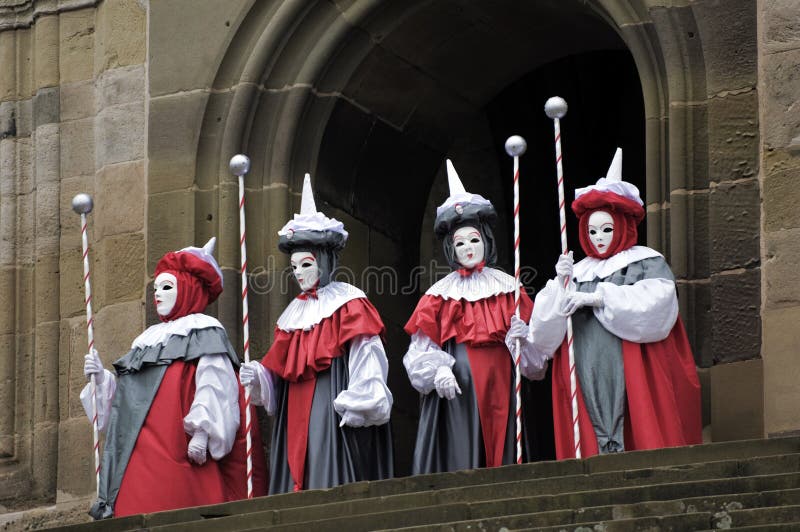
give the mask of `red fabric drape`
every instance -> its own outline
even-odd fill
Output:
[[[514,293],[505,293],[473,302],[443,298],[429,295],[423,296],[404,329],[410,336],[419,330],[440,346],[451,339],[466,346],[478,407],[485,450],[487,467],[501,466],[510,405],[508,399],[512,384],[507,362],[511,356],[505,344],[505,337],[510,325],[510,320],[515,310]],[[520,295],[520,313],[522,320],[529,322],[532,310],[532,302],[523,289]]]
[[[261,362],[268,369],[288,382],[287,449],[289,466],[297,491],[303,488],[305,461],[307,450],[308,426],[317,373],[329,368],[333,359],[342,355],[348,342],[359,335],[375,336],[384,334],[385,328],[376,309],[366,298],[358,298],[349,301],[309,330],[295,330],[289,332],[276,328],[274,341],[270,349]]]
[[[605,259],[636,244],[638,237],[637,227],[643,218],[645,213],[643,207],[634,201],[610,192],[601,192],[593,190],[576,199],[572,204],[572,208],[579,220],[579,242],[586,255],[594,258]],[[607,251],[599,254],[590,241],[588,230],[588,221],[591,214],[598,211],[606,211],[611,215],[614,221],[614,235]]]
[[[644,344],[622,341],[627,399],[627,410],[625,432],[625,450],[639,450],[702,443],[702,427],[699,382],[694,361],[682,321],[678,320],[667,338],[659,342]],[[570,394],[568,353],[565,341],[553,361],[553,385],[554,427],[557,459],[575,458]],[[579,424],[581,433],[581,451],[584,458],[598,453],[597,441],[578,385]]]

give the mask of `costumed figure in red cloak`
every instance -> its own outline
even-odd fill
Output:
[[[637,245],[637,226],[646,214],[637,187],[621,179],[622,151],[618,148],[606,177],[589,187],[577,189],[572,208],[579,220],[579,240],[587,257],[573,265],[572,254],[560,256],[556,265],[557,276],[537,294],[530,326],[531,340],[541,350],[555,354],[553,366],[553,400],[556,452],[559,459],[575,457],[570,388],[569,359],[565,336],[567,316],[572,316],[581,450],[582,456],[701,443],[700,387],[694,360],[678,310],[675,279],[663,256],[651,248]]]
[[[521,372],[527,379],[540,380],[545,375],[548,354],[537,350],[527,339],[532,304],[524,289],[520,292],[520,319],[515,316],[515,278],[494,267],[497,251],[491,225],[496,220],[496,213],[490,201],[479,195],[466,192],[451,162],[446,160],[450,195],[437,210],[434,232],[443,242],[444,254],[453,271],[426,291],[405,327],[412,340],[403,361],[413,387],[422,394],[420,417],[411,473],[418,474],[497,466],[515,463],[515,433],[514,346],[516,338],[521,340]]]
[[[376,310],[361,290],[349,284],[332,280],[339,252],[344,247],[348,234],[341,223],[316,210],[309,175],[305,175],[300,212],[279,231],[279,249],[290,256],[291,267],[302,293],[289,304],[277,321],[273,345],[261,361],[252,361],[242,366],[240,377],[242,384],[250,387],[252,403],[263,405],[274,420],[270,457],[270,494],[331,487],[355,481],[384,479],[393,477],[393,455],[389,422],[393,398],[386,384],[388,364],[382,341],[385,328]]]
[[[201,312],[222,293],[222,274],[212,254],[215,241],[213,237],[203,248],[191,247],[164,255],[156,265],[154,286],[156,310],[162,322],[148,328],[133,341],[130,352],[112,364],[117,376],[104,368],[96,350],[86,355],[84,369],[86,376],[95,375],[97,386],[98,424],[106,433],[100,472],[99,496],[89,513],[99,519],[226,502],[246,498],[246,436],[244,429],[243,389],[239,386],[235,372],[239,361],[220,321]],[[265,463],[259,452],[254,454],[254,495],[264,495],[266,491]],[[90,384],[81,392],[81,400],[90,419],[92,410]],[[253,434],[253,448],[260,449],[260,437],[256,429]]]

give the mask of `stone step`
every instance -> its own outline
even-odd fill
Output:
[[[633,452],[593,457],[588,459],[545,462],[433,475],[425,475],[374,482],[361,482],[326,490],[315,490],[210,506],[135,516],[75,526],[67,530],[102,530],[111,532],[161,527],[165,530],[216,529],[225,522],[225,528],[244,531],[250,526],[304,526],[323,527],[328,530],[345,527],[352,532],[351,516],[365,516],[364,527],[371,518],[370,529],[381,522],[392,528],[403,521],[395,518],[411,509],[416,521],[405,525],[458,521],[470,517],[469,509],[480,503],[526,499],[528,504],[538,504],[536,512],[557,511],[583,507],[630,504],[644,500],[672,500],[692,495],[684,492],[676,494],[674,484],[690,481],[702,483],[703,494],[743,493],[799,486],[798,479],[790,474],[783,485],[748,489],[747,480],[779,473],[800,471],[800,437],[721,443],[678,448]],[[374,520],[376,511],[387,512],[392,520]],[[637,490],[650,493],[646,499]]]
[[[547,526],[576,528],[584,525],[593,531],[596,524],[601,530],[612,522],[621,523],[625,526],[643,519],[647,522],[653,518],[676,517],[686,514],[704,514],[715,522],[724,523],[729,515],[736,515],[737,511],[756,510],[766,515],[781,516],[785,508],[794,508],[800,501],[800,488],[788,490],[778,490],[693,497],[679,499],[590,507],[579,507],[569,513],[561,511],[532,512],[524,507],[524,500],[505,507],[508,513],[499,513],[495,516],[442,524],[432,524],[392,529],[407,532],[443,531],[454,532],[465,532],[479,530],[498,530],[504,527],[511,530]],[[473,507],[474,514],[481,513]],[[689,520],[696,520],[695,515]]]
[[[349,532],[413,526],[426,526],[464,521],[481,521],[497,517],[495,525],[512,527],[506,523],[508,516],[525,515],[524,526],[553,526],[569,523],[578,523],[585,519],[614,520],[614,506],[642,501],[668,501],[698,493],[725,494],[735,498],[741,493],[757,493],[763,491],[791,490],[800,484],[800,473],[782,473],[740,478],[718,479],[582,491],[565,494],[559,498],[549,495],[517,496],[505,499],[498,495],[495,499],[488,498],[479,502],[461,501],[447,503],[436,499],[399,509],[381,499],[371,500],[368,509],[348,503],[325,505],[301,509],[255,512],[190,522],[150,527],[154,531],[213,531],[221,527],[231,530],[247,530],[257,528],[265,530],[335,532],[345,529]]]

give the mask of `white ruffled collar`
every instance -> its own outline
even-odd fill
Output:
[[[485,267],[482,271],[473,273],[467,276],[463,276],[457,271],[452,272],[442,279],[438,281],[426,291],[426,295],[438,296],[444,299],[464,300],[473,302],[500,294],[514,292],[516,285],[513,277],[498,269],[489,267]]]
[[[164,344],[174,335],[181,336],[187,336],[192,330],[210,328],[214,327],[223,328],[222,324],[215,318],[201,313],[197,313],[184,316],[168,322],[161,322],[149,327],[132,341],[131,349],[142,348]]]
[[[289,332],[300,329],[309,330],[324,319],[330,316],[343,305],[354,299],[367,297],[363,291],[347,283],[341,282],[332,282],[316,291],[317,298],[299,299],[295,298],[286,308],[277,321],[277,326],[282,330]]]
[[[591,257],[587,257],[575,264],[573,272],[573,276],[577,282],[587,282],[596,279],[603,279],[632,263],[648,258],[657,257],[664,257],[660,253],[646,246],[634,246],[605,259],[599,259]]]

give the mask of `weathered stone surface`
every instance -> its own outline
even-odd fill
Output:
[[[748,361],[716,365],[711,368],[711,412],[713,441],[717,442],[764,437],[763,365],[760,359]]]
[[[711,312],[711,286],[709,282],[689,282],[679,281],[677,284],[680,312],[681,317],[686,328],[690,343],[692,347],[696,365],[700,367],[710,367],[713,363],[713,335],[712,331],[713,319]]]
[[[709,144],[709,179],[714,182],[720,182],[757,176],[759,165],[759,134],[758,95],[754,89],[740,94],[712,98],[709,102],[708,138]]]
[[[111,363],[128,352],[132,341],[144,330],[144,302],[138,300],[125,302],[102,307],[96,314],[95,323],[95,344],[105,367],[110,367]]]
[[[17,143],[15,139],[7,138],[0,140],[0,194],[6,197],[17,193],[16,186],[17,162],[16,151]]]
[[[57,182],[61,173],[59,173],[61,161],[60,152],[60,133],[59,124],[46,124],[36,129],[33,140],[35,159],[35,169],[36,183],[51,182]]]
[[[762,98],[762,120],[769,126],[764,129],[764,142],[768,148],[779,148],[787,146],[792,139],[800,135],[800,109],[797,103],[797,95],[800,91],[800,72],[798,68],[800,61],[800,41],[795,49],[762,54],[761,59],[763,63],[762,68],[765,72],[769,72],[769,80],[759,89],[765,93]]]
[[[16,329],[15,317],[16,295],[16,268],[5,266],[0,268],[0,303],[5,311],[0,314],[0,335],[13,335]]]
[[[705,98],[705,69],[702,43],[692,7],[685,5],[683,6],[657,7],[653,6],[648,11],[658,32],[660,45],[669,75],[667,79],[671,100],[696,101]],[[673,119],[671,115],[669,123],[673,124]]]
[[[150,75],[150,92],[154,97],[175,92],[210,87],[214,81],[221,60],[237,27],[253,3],[249,0],[239,0],[222,2],[208,1],[178,0],[170,3],[155,3],[150,5],[150,56],[159,58],[157,62],[153,62]],[[197,46],[196,37],[202,35],[203,46]],[[193,12],[195,16],[185,17],[187,11]]]
[[[88,345],[86,329],[85,315],[60,320],[59,337],[59,378],[62,384],[59,388],[59,402],[61,406],[58,419],[63,420],[85,416],[79,398],[80,392],[87,383],[87,380],[83,373],[83,366],[84,356],[88,350]]]
[[[145,106],[143,100],[133,103],[110,107],[99,112],[95,119],[95,137],[98,141],[94,143],[96,164],[98,168],[105,165],[142,159],[145,152]]]
[[[17,87],[14,95],[18,98],[28,98],[32,97],[35,91],[33,87],[34,77],[34,42],[33,30],[31,28],[21,29],[16,31],[16,40],[15,45],[17,69],[16,77]]]
[[[200,132],[204,108],[209,95],[204,92],[193,92],[152,99],[149,103],[148,144],[149,171],[148,192],[153,193],[182,189],[191,186],[194,181],[196,160],[196,148]]]
[[[33,128],[32,98],[17,101],[16,114],[16,134],[18,138],[31,136]]]
[[[690,212],[689,231],[686,236],[686,244],[689,249],[689,277],[696,279],[707,278],[710,273],[710,258],[711,248],[709,244],[710,219],[709,206],[709,194],[702,192],[690,194],[689,201]]]
[[[97,309],[101,309],[105,306],[133,299],[140,300],[143,294],[144,282],[144,275],[143,270],[145,249],[143,236],[139,233],[109,236],[100,240],[97,246],[92,266],[93,276],[93,298]]]
[[[800,388],[796,385],[800,379],[800,367],[797,363],[798,347],[800,343],[800,306],[785,307],[779,308],[765,309],[763,316],[764,341],[763,346],[764,382],[764,407],[765,431],[767,435],[775,435],[789,431],[796,431],[800,423],[800,415],[796,406],[800,398]]]
[[[38,185],[35,195],[36,199],[36,235],[35,246],[37,257],[47,254],[57,255],[59,249],[60,225],[60,188],[58,183],[42,183]]]
[[[670,150],[669,183],[670,190],[683,189],[693,190],[706,189],[709,183],[708,103],[687,102],[671,102],[669,110],[669,134]]]
[[[711,272],[717,272],[742,267],[749,267],[760,263],[760,223],[760,194],[758,181],[754,179],[732,183],[724,183],[711,188],[709,196],[709,232],[711,253],[710,260]]]
[[[144,101],[145,97],[145,70],[143,65],[135,65],[108,70],[99,75],[95,83],[95,92],[96,112],[108,107]]]
[[[0,379],[5,385],[0,388],[0,404],[14,405],[15,393],[14,387],[9,384],[15,380],[16,369],[15,365],[16,359],[16,349],[15,334],[0,334]],[[0,415],[0,458],[13,457],[14,453],[15,413],[14,408],[6,408]],[[6,313],[13,307],[3,305]],[[0,269],[0,283],[4,272]]]
[[[117,234],[142,231],[144,226],[145,186],[144,161],[117,164],[103,167],[96,175],[96,187],[97,191],[95,208],[96,234],[100,237]]]
[[[0,195],[0,265],[8,266],[14,265],[16,256],[16,229],[17,225],[16,214],[16,198],[13,196],[4,196]]]
[[[800,28],[797,24],[798,17],[800,17],[800,6],[793,0],[771,0],[766,9],[762,9],[760,14],[762,15],[760,20],[763,24],[763,41],[768,44],[778,44],[797,45],[800,41]]]
[[[61,233],[60,244],[62,252],[81,248],[81,232],[80,215],[72,211],[71,202],[75,195],[79,193],[86,193],[93,197],[95,204],[93,211],[87,216],[90,247],[96,240],[97,229],[96,222],[97,213],[101,206],[95,193],[95,181],[94,174],[67,178],[60,180],[60,221]]]
[[[81,497],[94,496],[94,487],[95,483],[92,426],[85,414],[80,418],[74,418],[61,421],[58,426],[59,437],[58,454],[58,479],[59,499]],[[90,501],[86,501],[85,511],[90,506]],[[76,395],[73,402],[79,402]],[[86,515],[86,523],[91,519]]]
[[[16,95],[16,83],[17,79],[16,74],[16,32],[12,31],[0,32],[0,102],[2,102],[14,99]]]
[[[0,102],[0,140],[16,136],[16,102]]]
[[[70,177],[95,174],[95,140],[103,139],[95,129],[95,121],[92,117],[62,123],[62,137],[61,176]]]
[[[800,190],[797,185],[797,177],[800,173],[800,158],[794,156],[784,150],[773,150],[765,153],[764,166],[764,176],[762,184],[764,228],[767,232],[800,227],[800,210],[796,207],[800,201]]]
[[[59,16],[50,15],[39,18],[33,27],[34,33],[33,48],[34,88],[38,89],[57,85],[59,81]]]
[[[160,194],[150,194],[148,198],[147,272],[152,273],[158,260],[167,252],[186,247],[187,243],[193,240],[194,230],[195,207],[192,193],[185,190]]]
[[[108,3],[104,2],[99,4],[96,13],[96,27],[94,71],[96,75],[105,70],[125,66],[141,64],[146,60],[146,8],[142,3],[136,0],[121,0]]]
[[[33,99],[33,125],[34,129],[46,124],[56,123],[60,121],[60,90],[57,86],[39,89]]]
[[[800,239],[800,229],[793,229],[765,233],[765,260],[763,267],[765,281],[764,288],[766,293],[764,303],[766,309],[775,309],[800,304],[800,282],[798,282],[798,265],[800,265]]]
[[[17,191],[18,194],[27,194],[32,192],[34,188],[33,170],[35,157],[32,153],[32,141],[30,137],[16,139],[17,155],[16,179]]]
[[[712,274],[711,279],[711,312],[713,316],[713,356],[714,364],[752,359],[759,356],[761,349],[760,302],[761,268],[754,268],[725,274]]]
[[[64,12],[60,14],[59,20],[60,42],[60,84],[92,79],[94,66],[95,18],[95,8],[90,8]]]
[[[18,235],[16,244],[17,264],[24,264],[28,265],[33,264],[35,256],[35,194],[26,194],[17,196],[17,227]]]
[[[88,80],[62,84],[60,88],[60,103],[61,119],[64,121],[86,118],[94,115],[94,98],[95,90],[93,80]]]
[[[36,323],[39,324],[49,322],[53,322],[59,319],[59,281],[60,275],[59,262],[59,258],[57,254],[50,255],[37,255],[34,271],[35,286],[35,296],[34,303]],[[30,300],[25,303],[30,304]]]
[[[746,87],[755,87],[757,78],[757,37],[756,0],[727,0],[723,2],[715,1],[693,3],[693,8],[703,46],[707,79],[707,90],[709,95],[717,94],[723,91],[740,89]]]

